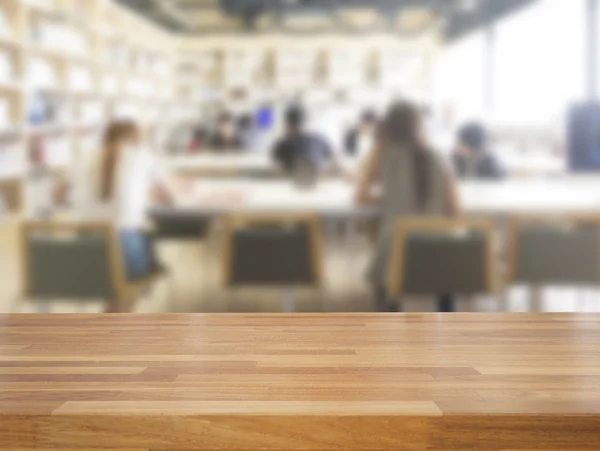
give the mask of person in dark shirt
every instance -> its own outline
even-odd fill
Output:
[[[238,120],[238,132],[239,138],[242,144],[242,150],[254,150],[256,144],[257,138],[257,134],[255,124],[252,115],[248,114],[243,114]]]
[[[208,140],[209,135],[207,130],[203,124],[199,124],[193,128],[191,132],[192,134],[191,139],[188,146],[188,152],[193,153],[197,152],[206,147]]]
[[[230,114],[224,113],[219,119],[219,124],[217,132],[208,139],[208,150],[223,151],[230,151],[241,150],[243,147],[243,142],[237,131],[235,122]]]
[[[362,138],[366,137],[369,141],[372,140],[377,123],[377,118],[376,113],[372,110],[367,110],[363,112],[359,125],[354,127],[347,132],[344,141],[345,152],[349,156],[354,157],[359,156],[361,152]]]
[[[316,134],[305,131],[304,126],[306,117],[303,109],[298,106],[291,106],[285,114],[286,131],[285,135],[276,142],[272,152],[273,160],[288,173],[293,173],[302,165],[312,165],[317,171],[333,159],[333,153],[330,145],[324,138]]]
[[[459,178],[464,179],[495,180],[500,180],[506,177],[506,172],[496,157],[488,151],[488,139],[487,132],[482,124],[473,122],[465,125],[459,130],[457,148],[452,156],[453,165]]]

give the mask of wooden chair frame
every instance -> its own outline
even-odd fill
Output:
[[[0,181],[0,197],[6,202],[5,206],[8,211],[14,212],[20,210],[24,203],[24,182],[18,177],[13,178],[8,178]]]
[[[449,232],[460,229],[467,229],[473,231],[481,231],[485,237],[486,284],[488,292],[495,292],[495,262],[493,254],[493,236],[494,228],[492,220],[472,219],[442,219],[413,218],[409,219],[402,219],[397,222],[394,233],[391,261],[389,266],[388,283],[389,295],[398,296],[402,293],[404,286],[405,249],[407,236],[414,232]]]
[[[84,222],[62,221],[27,221],[21,224],[19,232],[21,255],[21,291],[23,298],[29,297],[31,290],[31,282],[29,278],[29,270],[30,266],[29,255],[27,251],[28,239],[31,235],[37,232],[45,232],[54,234],[61,233],[83,233],[88,232],[99,233],[107,237],[110,272],[116,298],[108,301],[116,304],[117,309],[121,310],[123,304],[130,296],[134,288],[127,282],[125,265],[118,236],[112,224],[105,222]]]
[[[600,215],[586,214],[546,214],[542,215],[523,215],[513,216],[510,220],[508,228],[508,248],[507,269],[504,280],[505,287],[509,287],[515,284],[517,273],[517,262],[519,243],[519,233],[520,229],[529,224],[560,223],[570,226],[594,225],[597,229],[600,244]],[[600,255],[600,247],[598,251]]]
[[[322,288],[324,283],[323,238],[318,216],[310,213],[298,213],[296,214],[235,214],[227,216],[224,220],[223,253],[222,263],[223,287],[231,287],[232,281],[233,240],[236,228],[241,225],[275,225],[298,224],[307,224],[310,236],[312,265],[315,272],[316,288]]]

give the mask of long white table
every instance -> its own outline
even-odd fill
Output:
[[[230,176],[236,175],[259,176],[275,175],[279,172],[271,157],[270,152],[224,153],[212,152],[208,150],[200,154],[171,156],[164,159],[164,163],[168,169],[180,173],[197,175]],[[524,155],[508,149],[503,149],[501,154],[502,163],[510,174],[530,173],[535,174],[564,174],[566,170],[566,162],[564,157],[550,155],[546,152],[540,152]],[[341,155],[338,161],[349,171],[354,171],[360,163],[359,159],[345,157]]]
[[[265,177],[283,175],[269,153],[231,153],[219,154],[204,153],[195,155],[182,155],[165,158],[164,163],[168,170],[178,173],[199,176],[211,176],[232,177],[236,176],[259,177]],[[352,173],[358,169],[361,160],[356,158],[338,156],[338,162],[347,172]]]
[[[276,173],[277,169],[269,155],[265,154],[249,153],[215,154],[206,153],[195,155],[184,155],[166,158],[165,163],[168,169],[172,171],[187,174],[204,175],[215,174],[220,175],[235,174],[256,175]]]
[[[279,213],[312,212],[324,217],[352,217],[377,215],[377,209],[372,207],[366,208],[357,207],[353,201],[354,187],[343,180],[323,180],[311,189],[299,189],[289,180],[256,180],[218,179],[197,181],[194,193],[187,198],[179,199],[174,207],[157,207],[152,210],[152,215],[161,217],[180,216],[209,218],[235,212],[256,213]],[[511,181],[500,183],[466,182],[460,185],[460,194],[463,207],[468,214],[501,216],[527,213],[558,214],[600,213],[600,178],[568,178],[559,180]]]

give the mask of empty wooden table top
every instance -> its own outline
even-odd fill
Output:
[[[332,450],[336,449],[455,450],[600,450],[600,315],[545,314],[357,315],[196,315],[0,316],[0,449],[123,450]]]

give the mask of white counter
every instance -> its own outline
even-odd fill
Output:
[[[322,215],[356,215],[362,210],[354,205],[354,187],[348,183],[340,180],[324,180],[311,189],[298,189],[288,180],[262,180],[218,179],[197,181],[194,194],[186,198],[178,200],[176,207],[160,210],[165,211],[204,215],[224,214],[234,212],[269,212],[273,213],[306,212],[315,212]],[[467,182],[461,184],[460,191],[462,205],[467,213],[478,214],[506,215],[532,213],[547,214],[600,213],[600,178],[593,178],[573,178],[544,181],[512,181],[499,183]]]

